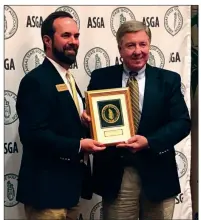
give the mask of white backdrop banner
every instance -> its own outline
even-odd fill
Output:
[[[4,6],[4,27],[5,49],[4,65],[5,73],[4,110],[4,115],[5,137],[4,141],[5,169],[4,183],[5,193],[4,203],[5,209],[5,219],[24,219],[24,214],[23,205],[16,201],[16,190],[18,182],[18,175],[22,152],[22,146],[19,139],[18,130],[18,118],[15,107],[17,94],[20,81],[24,75],[34,68],[41,64],[44,58],[43,46],[40,34],[42,21],[52,12],[58,10],[66,11],[73,15],[79,26],[80,32],[80,47],[76,63],[72,65],[71,70],[83,94],[86,90],[90,79],[90,75],[93,70],[99,68],[112,65],[119,65],[121,61],[118,51],[115,36],[119,25],[128,20],[134,19],[145,22],[151,29],[152,33],[152,37],[149,64],[155,66],[178,72],[181,76],[182,81],[182,85],[181,89],[188,107],[190,111],[190,92],[191,32],[191,25],[190,6]],[[181,186],[181,193],[175,199],[175,205],[174,219],[192,219],[192,206],[191,201],[190,178],[191,150],[191,137],[190,135],[176,146],[176,158]],[[79,219],[97,220],[102,219],[101,200],[100,196],[94,195],[92,200],[88,201],[82,201]]]

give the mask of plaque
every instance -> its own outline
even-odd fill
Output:
[[[87,91],[85,92],[86,108],[87,114],[91,117],[90,130],[91,134],[91,138],[105,144],[107,146],[113,146],[119,143],[123,142],[127,140],[134,135],[134,119],[133,121],[131,102],[129,88],[128,87],[124,88],[120,88],[99,90]]]

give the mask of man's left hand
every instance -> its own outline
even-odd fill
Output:
[[[134,136],[129,139],[124,143],[123,143],[116,145],[117,148],[121,148],[119,147],[126,148],[127,148],[132,151],[131,152],[135,153],[135,152],[139,151],[148,147],[148,141],[146,137],[140,135],[136,135]]]

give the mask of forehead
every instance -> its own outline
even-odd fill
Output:
[[[69,32],[73,33],[77,33],[79,32],[78,27],[75,21],[71,18],[66,17],[64,18],[59,18],[55,19],[55,21],[53,23],[53,27],[55,28],[56,32],[60,33]]]
[[[131,33],[127,33],[122,37],[122,41],[125,42],[134,41],[138,42],[137,41],[139,42],[140,41],[149,41],[149,37],[146,32],[142,30],[142,31],[135,32]]]

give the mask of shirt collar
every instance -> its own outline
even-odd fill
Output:
[[[144,65],[144,67],[140,70],[135,72],[137,72],[138,73],[137,78],[139,76],[140,77],[144,75],[145,73],[146,65]],[[129,77],[129,73],[132,71],[127,67],[126,66],[123,62],[123,68],[126,75],[127,76]]]
[[[66,76],[67,70],[60,65],[52,59],[46,56],[46,57],[53,65],[59,73],[65,76]]]

